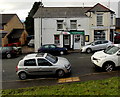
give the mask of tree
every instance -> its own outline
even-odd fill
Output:
[[[42,3],[40,2],[35,2],[33,5],[33,6],[28,15],[28,17],[26,17],[26,19],[24,23],[25,23],[25,27],[27,32],[28,32],[29,35],[34,35],[34,18],[33,17],[36,12],[38,9],[41,4],[42,6]]]

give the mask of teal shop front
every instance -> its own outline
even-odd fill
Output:
[[[71,31],[67,32],[62,32],[63,36],[63,47],[65,47],[69,49],[80,49],[83,44],[84,46],[85,41],[84,40],[84,31]]]

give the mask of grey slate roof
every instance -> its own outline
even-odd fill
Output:
[[[96,11],[101,12],[110,12],[114,13],[115,12],[102,5],[98,3],[99,4],[97,4],[93,7],[39,7],[39,8],[35,14],[34,17],[35,18],[41,17],[46,18],[65,18],[80,17],[86,17],[85,13],[88,12],[92,12]]]
[[[43,16],[41,17],[46,18],[63,18],[78,17],[86,17],[85,12],[92,7],[84,7],[86,8],[80,7],[41,7],[43,8],[40,7],[37,11],[34,16],[34,18],[39,17]]]

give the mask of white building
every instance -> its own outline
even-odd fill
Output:
[[[118,18],[120,18],[120,0],[118,3]]]
[[[43,7],[38,9],[34,16],[35,34],[35,51],[37,51],[40,46],[44,44],[55,44],[61,47],[66,47],[69,49],[80,49],[81,46],[95,40],[101,39],[108,40],[112,40],[113,38],[112,39],[113,30],[115,29],[114,24],[115,26],[114,16],[114,12],[102,5],[99,3],[92,7]]]

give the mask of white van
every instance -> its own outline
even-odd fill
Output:
[[[91,60],[93,64],[94,62],[95,66],[96,66],[100,67],[104,70],[108,72],[109,72],[115,69],[115,67],[120,66],[120,44],[115,44],[117,45],[114,45],[110,47],[103,51],[99,51],[95,53],[91,56]]]

